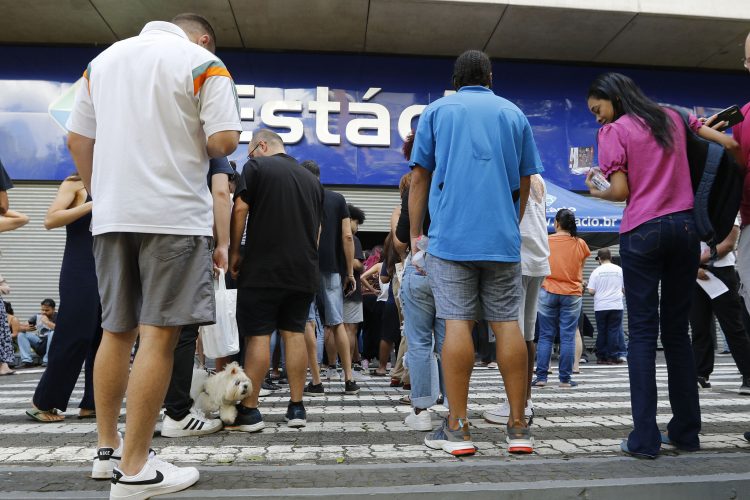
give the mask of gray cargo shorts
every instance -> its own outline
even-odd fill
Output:
[[[195,324],[200,325],[215,323],[215,304],[212,256],[213,238],[204,236],[193,236],[116,232],[94,236],[93,248],[102,308],[102,325],[105,330],[113,332],[125,332],[133,329],[140,324],[165,327]]]
[[[426,271],[433,294],[436,308],[436,316],[441,319],[452,320],[474,320],[483,319],[493,322],[518,321],[521,290],[521,262],[467,261],[449,261],[428,254],[426,260]]]

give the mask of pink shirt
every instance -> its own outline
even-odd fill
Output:
[[[733,127],[732,132],[733,137],[740,145],[742,157],[745,159],[745,167],[750,169],[750,123],[743,121]],[[746,175],[744,179],[743,190],[743,195],[740,207],[741,222],[743,226],[750,224],[750,175]],[[750,111],[750,103],[747,103],[741,110],[743,115],[749,121],[748,114]]]
[[[599,164],[603,174],[608,177],[614,172],[620,170],[627,174],[629,194],[620,227],[620,233],[625,233],[654,218],[673,213],[693,209],[694,199],[686,150],[686,132],[683,122],[677,112],[664,108],[675,124],[673,132],[673,148],[667,151],[659,145],[647,126],[640,118],[627,114],[610,124],[603,126],[598,132],[598,154]],[[690,127],[696,132],[702,125],[694,116],[690,114]]]

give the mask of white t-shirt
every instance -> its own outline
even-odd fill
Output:
[[[550,254],[547,229],[546,208],[546,186],[541,175],[535,174],[530,177],[531,181],[529,196],[523,218],[520,224],[520,230],[522,242],[521,249],[521,258],[522,276],[542,277],[550,274],[549,256]]]
[[[623,310],[622,292],[623,286],[623,275],[621,267],[610,262],[601,265],[591,273],[587,288],[594,291],[594,311],[617,310]]]
[[[148,23],[139,35],[116,43],[96,57],[89,65],[77,93],[73,109],[66,125],[71,132],[95,139],[91,194],[93,199],[92,230],[93,235],[114,232],[137,232],[163,234],[212,236],[212,198],[205,182],[210,162],[206,149],[207,137],[221,131],[242,131],[234,83],[225,66],[215,55],[190,41],[184,31],[174,24],[158,21]]]

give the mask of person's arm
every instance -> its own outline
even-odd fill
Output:
[[[364,272],[360,278],[360,281],[363,288],[373,293],[378,293],[377,289],[372,286],[369,281],[369,278],[377,273],[379,274],[382,263],[377,263],[371,267],[371,268]]]
[[[44,315],[40,315],[40,319],[43,325],[47,327],[49,330],[54,331],[55,329],[56,324],[53,320],[48,317]]]
[[[530,191],[530,176],[523,176],[520,180],[520,204],[519,223],[523,218]]]
[[[717,259],[721,259],[722,258],[735,249],[740,233],[739,227],[734,225],[728,236],[723,241],[716,245]],[[700,264],[706,264],[710,259],[711,253],[709,248],[701,254]]]
[[[423,229],[424,219],[427,207],[429,190],[432,174],[430,171],[416,164],[412,170],[412,177],[410,185],[408,205],[409,209],[411,249],[415,252],[417,247],[416,240],[422,235]]]
[[[93,169],[93,160],[95,139],[84,136],[73,132],[69,132],[68,137],[67,144],[77,170],[87,191],[91,194],[91,184]]]
[[[230,221],[232,209],[231,207],[229,185],[229,178],[227,174],[220,173],[212,175],[211,180],[211,191],[213,200],[214,234],[216,239],[216,243],[213,255],[213,260],[215,269],[221,269],[226,272],[228,268],[228,252],[230,236]]]
[[[12,231],[21,227],[25,225],[29,222],[29,217],[24,214],[17,212],[13,210],[7,210],[3,216],[0,216],[0,232]]]
[[[20,321],[14,316],[9,320],[9,325],[11,330],[11,334],[13,339],[16,339],[20,331]]]
[[[601,191],[596,188],[591,180],[595,172],[592,168],[588,173],[585,181],[591,195],[604,200],[618,202],[626,201],[629,195],[629,189],[627,179],[627,175],[623,172],[619,170],[612,173],[609,178],[610,186],[606,191]]]
[[[238,275],[240,266],[242,259],[240,249],[242,238],[249,209],[249,205],[240,196],[235,199],[231,217],[231,228],[229,254],[229,270],[232,277],[236,280]]]
[[[364,265],[362,261],[356,258],[354,259],[353,260],[353,271],[361,273],[364,269]]]
[[[208,137],[206,149],[210,158],[219,158],[231,155],[236,149],[239,143],[240,132],[232,130],[226,130],[217,132]]]
[[[346,217],[341,220],[342,230],[342,243],[346,264],[347,275],[344,281],[344,292],[348,293],[352,291],[356,288],[356,284],[353,273],[354,247],[353,235],[351,229],[350,217]]]
[[[746,166],[746,160],[742,156],[740,145],[733,137],[729,135],[714,129],[713,127],[721,127],[725,122],[712,123],[716,120],[716,114],[706,120],[704,125],[697,132],[700,137],[720,144],[732,155],[739,165]]]
[[[7,191],[3,190],[0,190],[0,216],[5,214],[8,211],[9,207],[9,200],[7,195]]]
[[[44,226],[48,230],[59,227],[65,226],[79,219],[92,211],[93,202],[89,201],[74,207],[70,207],[75,200],[77,192],[80,188],[78,181],[63,181],[59,188],[56,196],[48,209],[44,222]]]

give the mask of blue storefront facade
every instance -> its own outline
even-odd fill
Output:
[[[242,140],[247,142],[257,127],[270,127],[282,134],[291,154],[300,159],[315,159],[321,165],[323,182],[328,185],[374,187],[394,186],[408,169],[400,151],[403,138],[414,126],[423,107],[451,90],[452,58],[290,53],[258,53],[242,51],[219,51],[237,84],[245,132]],[[702,115],[746,101],[747,76],[740,73],[571,65],[535,62],[493,61],[494,91],[516,103],[529,116],[548,180],[567,190],[584,190],[583,176],[570,173],[571,148],[595,148],[597,124],[586,108],[585,97],[588,85],[597,74],[612,70],[624,72],[635,79],[650,96],[661,103],[685,107]],[[0,71],[0,157],[13,179],[31,181],[60,180],[75,170],[65,146],[64,120],[71,101],[71,85],[79,79],[85,66],[102,48],[3,47],[4,70]],[[233,156],[241,166],[248,151],[242,145]]]

